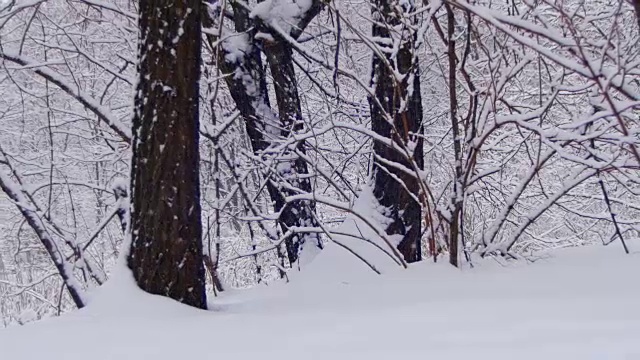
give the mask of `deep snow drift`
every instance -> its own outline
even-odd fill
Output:
[[[407,269],[389,269],[379,277],[342,248],[332,244],[288,284],[273,284],[246,291],[229,291],[221,297],[211,299],[211,312],[199,311],[137,290],[125,273],[118,274],[96,293],[92,302],[86,309],[58,318],[0,331],[0,359],[24,360],[172,359],[399,359],[407,357],[429,359],[640,359],[640,252],[625,255],[617,243],[607,247],[594,246],[556,251],[535,262],[510,265],[508,270],[491,258],[477,263],[474,269],[457,270],[445,264],[419,263]],[[633,249],[640,249],[637,242],[631,244]]]

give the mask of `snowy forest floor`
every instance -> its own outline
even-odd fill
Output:
[[[170,360],[179,359],[397,359],[414,357],[426,359],[640,359],[640,242],[631,243],[632,254],[625,255],[619,243],[557,250],[532,263],[499,264],[495,259],[483,259],[472,269],[459,270],[442,263],[427,261],[413,265],[408,270],[392,269],[379,276],[336,245],[328,246],[307,269],[295,275],[289,284],[276,283],[247,290],[226,291],[222,296],[210,299],[210,311],[195,310],[166,299],[140,292],[124,274],[116,274],[109,283],[97,291],[88,307],[61,317],[0,331],[0,359],[61,360],[137,359]]]

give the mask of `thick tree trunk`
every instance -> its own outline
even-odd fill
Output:
[[[373,59],[372,74],[372,83],[375,88],[375,99],[370,99],[372,122],[372,130],[398,144],[407,144],[411,141],[416,142],[412,156],[419,170],[423,168],[423,137],[410,136],[417,133],[421,130],[422,114],[419,77],[413,54],[412,39],[403,39],[403,43],[394,58],[389,57],[390,52],[385,52],[389,66],[375,54]],[[419,199],[419,183],[415,174],[410,174],[376,160],[374,164],[374,193],[380,204],[387,209],[386,215],[391,221],[386,230],[389,235],[402,235],[398,248],[407,262],[421,261],[421,204],[414,199]],[[374,19],[378,20],[373,26],[373,37],[391,39],[389,28],[400,24],[396,12],[399,7],[392,11],[391,0],[374,0]],[[393,162],[413,170],[413,166],[396,150],[381,142],[374,142],[374,154],[388,162]],[[406,77],[400,82],[395,80],[394,69]],[[394,120],[392,125],[384,115],[389,115]],[[407,99],[408,103],[403,109],[403,99]],[[413,76],[407,76],[413,71]]]
[[[132,175],[131,244],[129,265],[139,286],[147,292],[166,296],[195,307],[206,308],[205,279],[201,237],[202,233],[199,178],[199,84],[201,57],[201,2],[197,0],[141,0],[139,6],[140,45],[139,76],[135,103]]]

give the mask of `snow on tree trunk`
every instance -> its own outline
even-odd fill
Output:
[[[286,139],[293,133],[300,132],[304,129],[297,81],[293,63],[293,55],[291,47],[286,41],[279,36],[273,35],[274,41],[265,40],[263,46],[273,78],[281,129],[281,138]],[[284,233],[291,227],[317,227],[318,223],[314,217],[315,207],[315,202],[307,200],[297,200],[286,204],[281,194],[276,201],[276,211],[283,209],[279,220]],[[288,180],[294,187],[307,193],[313,192],[310,178],[306,176],[309,172],[306,161],[288,150],[283,155],[284,160],[279,161],[279,175]],[[287,253],[290,263],[296,263],[305,246],[315,246],[322,249],[322,244],[318,233],[305,233],[301,232],[294,235],[285,241]],[[298,151],[305,153],[305,145],[303,140],[295,144]],[[296,195],[291,191],[283,190],[285,196]]]
[[[302,113],[293,62],[291,45],[282,38],[272,32],[262,44],[273,79],[278,109],[277,115],[271,108],[267,89],[265,69],[255,35],[259,29],[266,34],[271,32],[266,20],[260,17],[260,13],[251,14],[240,4],[233,2],[235,31],[240,35],[223,42],[222,50],[219,54],[219,65],[224,73],[235,75],[225,77],[232,96],[245,122],[246,130],[255,153],[267,158],[276,156],[278,175],[299,190],[309,193],[312,189],[306,162],[289,150],[279,155],[280,149],[274,149],[293,132],[302,130]],[[278,222],[284,234],[292,227],[317,227],[318,223],[314,217],[315,202],[308,200],[297,200],[287,204],[285,197],[298,194],[297,192],[276,186],[279,179],[275,178],[267,183],[267,190],[276,212],[280,212]],[[294,234],[285,241],[288,260],[292,265],[297,262],[305,245],[321,248],[322,244],[318,234],[301,232]],[[314,2],[301,18],[299,25],[290,29],[292,36],[299,37],[302,28],[323,8],[319,2]],[[304,142],[299,142],[295,148],[304,153]],[[212,26],[214,21],[210,18],[205,18],[205,26]]]
[[[373,0],[373,7],[373,37],[380,39],[388,39],[390,44],[394,44],[394,48],[384,52],[385,60],[374,54],[372,70],[372,84],[375,89],[375,99],[370,99],[372,122],[372,130],[378,134],[391,139],[402,148],[406,149],[418,169],[423,169],[423,141],[421,137],[412,136],[420,131],[422,119],[422,111],[417,61],[413,52],[413,35],[409,35],[401,19],[405,14],[400,5],[392,0]],[[416,200],[419,196],[419,182],[415,175],[399,169],[395,164],[414,171],[414,166],[401,151],[377,140],[374,144],[374,154],[378,158],[374,164],[374,195],[385,209],[385,215],[391,220],[386,230],[389,235],[400,235],[401,239],[397,246],[407,262],[421,261],[421,204]],[[395,45],[398,41],[399,47],[395,53]]]
[[[135,98],[135,112],[133,122],[133,139],[131,232],[132,242],[129,257],[129,265],[139,286],[147,292],[166,296],[195,307],[206,308],[205,280],[201,237],[202,233],[199,176],[199,85],[201,54],[201,3],[197,0],[141,0],[139,7],[139,81]]]

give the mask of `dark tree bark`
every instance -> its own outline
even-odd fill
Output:
[[[415,137],[410,135],[419,133],[422,120],[422,111],[419,76],[414,58],[412,39],[405,39],[394,59],[390,57],[391,51],[384,53],[388,64],[375,54],[373,58],[372,75],[372,84],[375,88],[375,99],[370,99],[372,122],[372,129],[378,134],[391,139],[398,144],[407,144],[410,140],[416,143],[412,156],[418,168],[423,169],[423,141],[421,137]],[[376,160],[374,164],[374,193],[380,204],[387,209],[386,216],[392,220],[386,230],[388,235],[402,235],[398,248],[407,262],[421,261],[421,204],[412,197],[419,198],[419,183],[416,177]],[[373,18],[378,21],[373,25],[373,36],[383,39],[391,39],[389,28],[400,24],[397,13],[399,6],[391,7],[393,0],[373,0]],[[401,153],[382,142],[374,142],[374,154],[387,161],[398,163],[409,169],[415,170],[411,164]],[[414,72],[413,81],[409,83],[410,76],[405,76],[401,83],[394,80],[394,69],[404,76]],[[408,105],[403,110],[402,103],[403,98],[408,98]],[[393,120],[393,126],[384,115],[389,115]]]
[[[304,127],[296,75],[294,69],[292,47],[280,36],[272,32],[273,41],[264,41],[263,46],[273,79],[281,130],[280,136],[284,139],[288,138],[290,134],[302,131]],[[283,199],[276,199],[276,211],[283,209],[280,219],[282,229],[285,233],[291,226],[304,227],[317,227],[318,223],[314,217],[315,205],[314,201],[300,200],[285,204]],[[279,175],[288,180],[292,185],[306,193],[311,193],[312,189],[311,181],[308,175],[308,167],[306,162],[291,151],[284,154],[285,160],[281,161],[289,163]],[[303,246],[317,246],[322,249],[322,244],[318,233],[298,233],[285,241],[288,257],[291,264],[297,261]],[[296,146],[298,151],[305,153],[305,141],[299,141]],[[284,196],[295,195],[292,191],[282,190]]]
[[[128,263],[139,286],[147,292],[166,296],[195,307],[206,309],[205,278],[201,238],[202,234],[199,177],[199,86],[201,55],[201,0],[141,0],[139,4],[139,80],[135,101],[135,113],[133,121],[133,140],[131,232],[132,242]]]
[[[255,44],[254,36],[257,30],[254,26],[246,8],[233,2],[234,19],[234,25],[237,33],[246,35],[249,45],[241,57],[236,56],[227,57],[232,50],[223,44],[218,55],[218,65],[224,74],[234,74],[225,77],[228,87],[236,105],[245,122],[246,130],[254,152],[261,153],[269,147],[271,141],[265,136],[271,131],[268,127],[275,129],[278,125],[275,121],[268,96],[266,78],[260,50]],[[214,22],[208,15],[203,18],[204,26],[210,28],[214,26]],[[208,35],[208,40],[212,46],[218,39]]]
[[[225,77],[231,94],[245,122],[246,130],[255,153],[261,156],[274,156],[270,152],[271,144],[278,144],[279,140],[288,138],[291,133],[302,129],[302,115],[297,83],[293,63],[291,47],[285,39],[271,31],[269,27],[258,18],[250,18],[248,12],[243,6],[233,2],[235,32],[246,34],[249,45],[243,57],[227,56],[232,50],[222,46],[222,51],[218,55],[218,65],[225,74],[235,74]],[[281,212],[278,222],[284,233],[291,227],[309,226],[314,227],[318,225],[313,215],[315,211],[315,201],[298,201],[287,203],[284,197],[295,194],[291,190],[278,188],[278,179],[272,179],[267,184],[267,190],[274,205],[274,210]],[[278,167],[287,170],[277,175],[289,180],[291,184],[304,192],[312,192],[311,180],[305,175],[309,173],[306,162],[292,152],[287,152],[283,156],[290,166]],[[285,240],[288,260],[292,264],[297,263],[303,245],[322,247],[318,233],[298,233]],[[261,43],[265,53],[274,81],[278,112],[272,111],[267,89],[265,69],[255,34],[259,30],[271,34],[274,41],[266,40]],[[294,39],[298,37],[306,26],[323,7],[321,1],[313,1],[313,5],[301,20],[297,27],[293,27],[290,34]],[[212,27],[214,22],[207,16],[204,20],[205,27]],[[296,148],[304,153],[304,142],[299,142]],[[216,39],[210,39],[210,44],[214,43]]]
[[[128,212],[129,208],[129,201],[127,188],[123,186],[124,185],[119,183],[113,186],[113,190],[116,202],[117,209],[116,213],[119,219],[121,226],[122,232],[126,233],[127,228],[128,224],[127,223],[129,216]]]
[[[640,31],[640,0],[632,0],[632,4],[634,8],[634,10],[636,14],[636,18],[638,26],[638,30]]]
[[[455,163],[455,180],[453,184],[453,189],[451,201],[452,211],[449,233],[449,261],[451,265],[459,267],[459,246],[463,213],[462,191],[464,178],[462,168],[463,158],[457,112],[458,104],[456,89],[456,70],[457,64],[456,45],[454,37],[455,27],[455,18],[452,8],[447,4],[445,7],[447,14],[447,48],[449,71],[449,113],[452,132]]]

